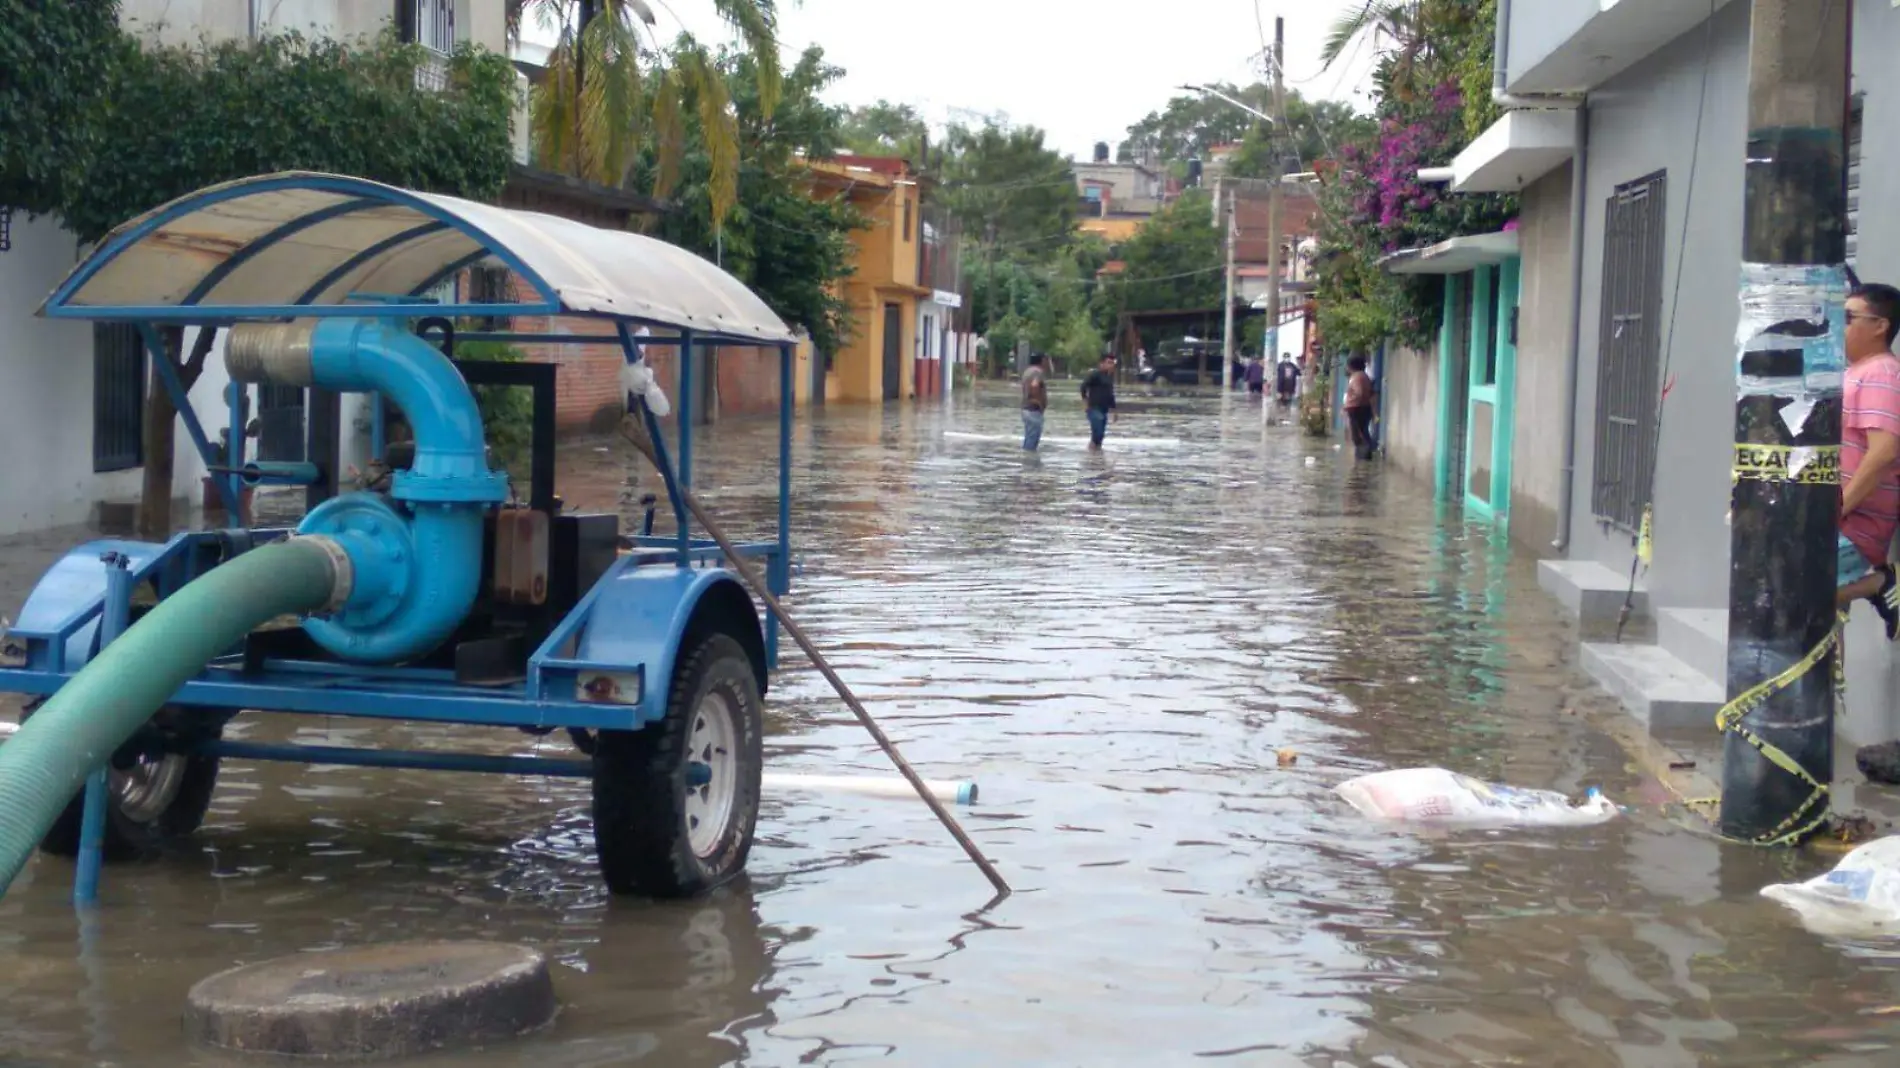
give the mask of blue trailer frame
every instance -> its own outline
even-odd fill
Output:
[[[693,481],[694,351],[703,344],[773,345],[779,355],[778,497],[774,537],[740,544],[740,555],[764,563],[766,583],[777,597],[789,593],[791,574],[790,510],[795,341],[781,322],[778,337],[683,325],[662,314],[621,313],[568,297],[519,251],[450,200],[335,175],[283,174],[212,187],[168,204],[119,228],[62,282],[40,310],[47,318],[135,323],[191,441],[209,469],[227,516],[237,519],[244,485],[309,483],[318,477],[311,464],[245,464],[243,422],[246,387],[233,381],[226,393],[229,423],[224,454],[208,435],[161,344],[158,326],[228,327],[237,323],[335,317],[394,320],[543,315],[611,323],[612,337],[554,330],[463,332],[464,340],[618,345],[628,364],[643,359],[642,345],[677,345],[675,443],[669,451],[660,424],[646,413],[676,533],[636,536],[531,655],[520,683],[476,686],[457,682],[451,670],[290,659],[251,663],[235,648],[176,691],[171,703],[233,714],[246,710],[417,720],[531,730],[636,730],[664,716],[675,656],[694,610],[710,596],[743,595],[761,632],[760,693],[777,665],[779,622],[721,565],[722,552],[711,538],[696,537],[680,491]],[[50,569],[0,640],[0,692],[53,694],[128,625],[137,589],[148,586],[161,600],[194,578],[204,557],[285,537],[288,529],[183,532],[162,544],[103,538],[74,548]],[[173,303],[102,303],[80,300],[89,283],[171,223],[259,194],[326,194],[333,201],[252,238],[209,270]],[[413,210],[429,220],[354,251],[288,303],[217,303],[218,287],[253,269],[281,243],[354,214],[392,208]],[[199,751],[250,760],[565,776],[587,775],[587,762],[558,758],[213,741]],[[455,235],[474,245],[399,294],[336,288],[421,243]],[[440,302],[424,295],[484,260],[505,265],[529,292],[520,303]],[[103,768],[89,779],[75,900],[88,903],[96,897],[99,834],[108,789]],[[376,400],[372,451],[382,453],[381,402]],[[661,332],[636,337],[637,326]]]

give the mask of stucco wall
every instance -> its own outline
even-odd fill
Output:
[[[1571,294],[1570,239],[1571,168],[1567,165],[1524,188],[1521,200],[1519,232],[1521,260],[1515,390],[1516,416],[1514,430],[1509,533],[1518,546],[1540,555],[1550,555],[1555,536],[1563,459],[1563,411],[1570,389],[1565,371],[1568,347]]]
[[[1654,496],[1655,553],[1647,580],[1653,606],[1716,607],[1726,604],[1729,536],[1727,514],[1734,386],[1733,341],[1739,263],[1749,7],[1732,3],[1715,17],[1712,34],[1690,32],[1591,95],[1578,405],[1577,476],[1574,484],[1571,558],[1600,560],[1615,569],[1627,569],[1634,550],[1630,534],[1601,523],[1592,515],[1592,498],[1606,198],[1621,184],[1666,169],[1661,315],[1658,327],[1665,365],[1659,384],[1673,374],[1676,383],[1663,410]],[[1709,43],[1708,80],[1692,197],[1689,173],[1695,148],[1705,42]],[[1671,308],[1679,281],[1680,305]]]
[[[1437,430],[1439,357],[1436,351],[1422,352],[1390,347],[1384,360],[1384,374],[1380,382],[1382,397],[1382,441],[1390,464],[1429,486],[1433,484]]]
[[[252,0],[122,0],[121,21],[130,31],[152,35],[166,44],[192,44],[203,38],[215,40],[250,36]],[[257,27],[263,31],[296,31],[308,36],[374,36],[392,18],[395,7],[391,0],[259,0]],[[505,21],[502,0],[456,0],[455,21],[457,36],[499,52],[505,48]]]
[[[36,316],[38,307],[78,259],[75,237],[48,218],[28,221],[22,212],[13,217],[10,250],[0,254],[0,455],[10,459],[0,465],[0,535],[90,521],[98,500],[133,501],[139,496],[141,473],[138,469],[100,474],[93,471],[93,328],[91,323],[54,321]],[[190,395],[212,438],[225,423],[221,393],[226,383],[220,345],[208,359],[205,371]],[[204,467],[180,423],[176,436],[174,495],[195,497]]]

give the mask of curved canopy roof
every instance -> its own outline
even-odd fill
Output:
[[[57,318],[209,322],[264,318],[365,314],[364,299],[383,305],[382,314],[563,314],[606,317],[740,340],[774,343],[793,341],[792,331],[754,292],[715,265],[680,247],[629,232],[602,229],[554,216],[407,190],[358,178],[289,171],[211,186],[157,208],[114,229],[41,306],[41,314]],[[442,306],[419,298],[461,269],[484,263],[509,267],[515,274],[518,304]]]

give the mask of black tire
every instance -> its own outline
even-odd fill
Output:
[[[116,863],[147,859],[160,853],[169,845],[194,833],[203,822],[214,792],[221,762],[220,757],[171,752],[156,760],[146,755],[123,751],[115,757],[101,852],[106,861]],[[151,721],[159,736],[179,745],[221,735],[221,728],[204,714],[167,705]],[[84,788],[71,800],[41,842],[41,849],[50,855],[77,857],[82,832]],[[146,796],[134,794],[142,786]],[[22,716],[23,721],[31,716],[31,709]]]
[[[593,813],[597,855],[604,882],[612,893],[675,899],[696,896],[742,874],[757,826],[762,766],[763,705],[752,663],[739,641],[716,632],[683,651],[673,676],[664,720],[638,731],[599,731],[593,756]],[[731,769],[720,780],[731,792],[688,783],[688,765],[701,760]],[[716,827],[704,813],[707,805],[724,817]]]

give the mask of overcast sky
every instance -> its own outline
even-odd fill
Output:
[[[1349,99],[1360,107],[1372,57],[1369,43],[1323,74],[1317,56],[1326,32],[1341,11],[1364,4],[1364,0],[1101,0],[962,0],[929,4],[884,0],[780,0],[781,44],[794,55],[812,42],[823,46],[828,60],[848,72],[829,92],[834,102],[856,106],[882,98],[916,106],[934,123],[1002,112],[1013,123],[1043,127],[1055,149],[1086,159],[1094,141],[1119,142],[1127,127],[1177,94],[1180,83],[1244,82],[1262,75],[1258,62],[1263,38],[1270,41],[1275,15],[1284,16],[1288,86],[1310,97]],[[709,41],[727,37],[708,0],[650,0],[659,22],[656,32],[668,39],[682,27]],[[540,37],[530,25],[523,35]]]

